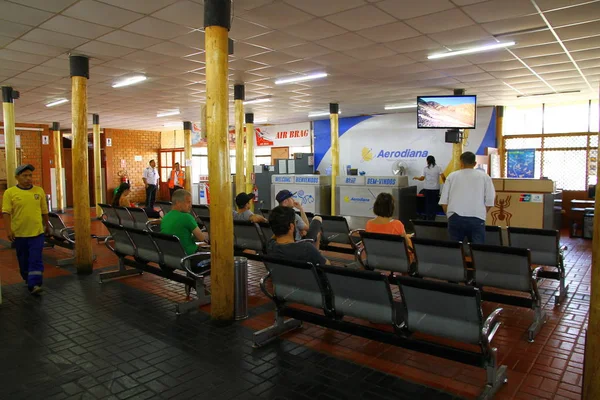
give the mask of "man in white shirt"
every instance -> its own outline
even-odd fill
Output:
[[[157,186],[159,181],[159,174],[156,168],[156,164],[155,160],[150,160],[149,165],[143,172],[143,181],[145,185],[146,193],[146,208],[153,209],[156,197]]]
[[[485,240],[485,224],[487,213],[494,205],[495,191],[491,178],[483,171],[474,169],[476,165],[476,155],[471,152],[464,152],[460,158],[461,169],[452,173],[448,176],[442,191],[441,198],[439,203],[448,217],[448,226],[449,234],[452,240],[462,241],[466,238],[470,243],[483,244]]]

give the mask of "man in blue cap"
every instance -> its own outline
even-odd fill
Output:
[[[42,188],[33,185],[33,177],[34,165],[26,164],[16,168],[15,174],[18,184],[6,190],[3,195],[2,210],[8,238],[15,245],[21,275],[32,294],[37,294],[42,291],[43,273],[44,268],[42,260],[42,253],[44,242],[44,232],[50,233],[50,227],[48,221],[48,211],[45,192]]]
[[[276,194],[276,199],[280,206],[299,209],[300,213],[300,216],[296,214],[295,222],[296,230],[295,236],[295,240],[300,240],[306,235],[308,231],[309,225],[308,219],[303,208],[301,204],[293,199],[293,197],[295,194],[288,190],[281,190]]]

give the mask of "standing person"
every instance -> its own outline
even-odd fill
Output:
[[[182,171],[178,162],[176,162],[173,169],[171,171],[171,175],[168,184],[169,189],[170,193],[170,198],[172,198],[174,191],[180,189],[184,189],[185,175],[184,171]]]
[[[160,225],[161,233],[173,235],[178,237],[187,255],[196,253],[200,247],[195,243],[207,240],[204,234],[200,229],[195,219],[190,213],[192,205],[192,197],[191,193],[183,189],[174,192],[172,198],[172,209],[163,218]]]
[[[425,198],[425,210],[426,220],[430,220],[435,221],[440,193],[440,185],[439,181],[440,177],[445,184],[446,178],[441,169],[436,163],[434,156],[427,156],[427,165],[424,169],[423,175],[419,177],[414,177],[413,180],[424,181],[424,185],[423,190]]]
[[[150,160],[149,165],[144,171],[143,176],[143,181],[145,185],[146,193],[146,200],[145,204],[147,209],[153,209],[156,197],[157,185],[158,185],[160,176],[156,168],[156,164],[155,160]]]
[[[29,291],[33,294],[37,294],[42,291],[43,273],[42,251],[44,243],[44,233],[50,233],[50,227],[48,221],[48,211],[45,192],[42,188],[33,185],[33,177],[34,165],[26,164],[16,168],[15,175],[18,183],[4,192],[2,207],[8,239],[15,245],[19,266],[20,274],[27,284]]]
[[[487,213],[494,205],[495,195],[495,190],[491,179],[485,172],[473,169],[476,165],[476,155],[471,152],[465,152],[460,157],[461,169],[450,174],[447,179],[442,191],[440,203],[448,217],[448,231],[452,240],[461,241],[466,237],[470,243],[483,244],[485,240],[485,224]]]
[[[300,216],[296,215],[295,222],[296,232],[295,236],[295,240],[301,240],[303,236],[307,234],[309,228],[309,224],[308,219],[303,208],[301,204],[293,199],[294,194],[288,190],[281,190],[276,194],[276,199],[280,206],[291,208],[297,208],[300,212]]]

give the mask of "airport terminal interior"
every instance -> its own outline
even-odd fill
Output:
[[[600,291],[596,194],[600,116],[600,0],[0,0],[0,82],[3,106],[0,121],[0,399],[583,399],[600,400]],[[457,241],[457,198],[478,226],[463,224]],[[473,176],[466,195],[450,189],[461,176]],[[282,251],[298,240],[296,253]]]

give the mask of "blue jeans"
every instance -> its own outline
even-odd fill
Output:
[[[448,220],[448,230],[451,240],[458,241],[464,241],[466,236],[468,243],[479,244],[484,244],[485,240],[485,221],[475,217],[465,217],[455,214],[453,214]]]
[[[43,281],[43,275],[44,267],[42,259],[42,253],[44,242],[44,235],[42,234],[35,237],[19,237],[15,238],[14,243],[16,250],[19,266],[20,273],[22,277],[27,284],[28,288],[32,290],[34,286],[41,286]]]

